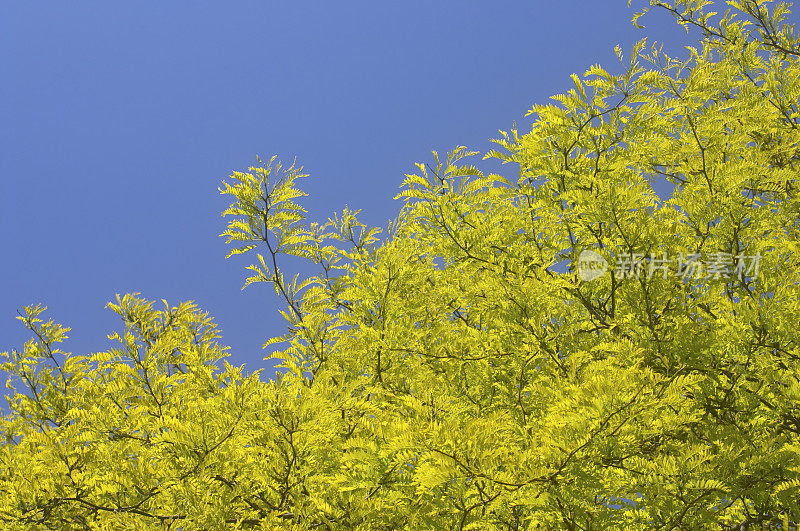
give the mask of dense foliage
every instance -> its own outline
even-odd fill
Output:
[[[704,38],[684,62],[640,41],[615,76],[595,64],[551,105],[534,106],[530,132],[506,131],[487,155],[520,168],[513,178],[485,174],[468,161],[476,154],[461,147],[406,177],[400,195],[404,205],[382,241],[347,209],[324,224],[306,223],[297,182],[303,170],[271,161],[232,175],[220,190],[232,199],[226,236],[231,253],[255,256],[246,284],[267,282],[286,302],[287,335],[270,340],[282,371],[271,381],[228,364],[211,319],[190,302],[158,309],[135,293],[108,305],[124,321],[124,330],[109,336],[116,348],[82,357],[59,350],[68,329],[43,318],[43,306],[28,307],[19,317],[34,335],[21,351],[5,352],[3,366],[13,384],[0,444],[0,518],[7,529],[272,529],[742,529],[767,522],[786,530],[800,519],[800,329],[798,146],[800,139],[800,48],[785,5],[763,0],[731,0],[725,15],[712,16],[703,0],[650,1]],[[576,263],[586,249],[613,265],[594,281],[582,280]],[[289,279],[279,265],[286,254],[317,263],[317,276]],[[648,275],[656,257],[686,258],[694,254],[708,261],[707,269],[688,270],[678,262]],[[675,186],[670,200],[662,202],[652,189],[658,180]],[[626,267],[624,257],[645,257],[641,270]],[[736,269],[741,255],[761,258],[759,263]]]

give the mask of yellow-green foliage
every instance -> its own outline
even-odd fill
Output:
[[[347,209],[324,224],[306,223],[296,182],[303,170],[270,162],[231,176],[220,191],[232,198],[226,235],[232,254],[256,254],[245,285],[267,282],[286,302],[287,335],[266,342],[278,347],[281,374],[270,382],[228,364],[211,320],[191,303],[157,309],[134,293],[108,305],[124,321],[124,331],[110,335],[117,348],[83,357],[58,350],[68,329],[42,318],[43,307],[28,307],[20,318],[34,335],[21,352],[5,353],[3,366],[13,384],[0,447],[0,520],[7,529],[484,529],[723,529],[765,523],[794,528],[800,519],[800,329],[798,154],[800,138],[800,48],[784,5],[765,0],[729,1],[726,14],[711,16],[709,1],[652,2],[684,25],[698,29],[705,38],[682,62],[640,41],[615,76],[596,64],[574,80],[574,89],[553,98],[558,105],[536,105],[531,132],[505,131],[488,157],[520,166],[514,178],[486,175],[468,161],[476,154],[461,147],[404,179],[401,212],[382,241]],[[677,274],[627,277],[614,270],[591,283],[553,266],[589,249],[611,262],[625,254],[761,254],[759,274],[683,278]],[[287,279],[279,264],[285,254],[317,263],[318,276]],[[659,178],[676,186],[670,199],[662,203],[651,186]]]

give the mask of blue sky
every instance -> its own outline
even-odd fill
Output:
[[[343,208],[362,209],[361,221],[383,228],[401,207],[392,197],[415,162],[430,161],[430,150],[445,152],[460,144],[484,152],[499,129],[509,129],[514,121],[525,132],[532,120],[523,116],[532,105],[571,88],[570,73],[582,74],[592,63],[619,72],[613,49],[619,43],[626,52],[643,35],[665,43],[665,51],[683,56],[682,46],[693,41],[664,13],[654,12],[643,19],[647,33],[634,29],[626,0],[562,0],[558,2],[253,2],[3,2],[0,6],[0,244],[0,351],[21,349],[29,334],[14,317],[19,308],[39,302],[49,307],[46,315],[73,329],[64,350],[81,354],[105,350],[111,345],[105,334],[121,329],[121,321],[104,305],[118,293],[139,292],[149,300],[194,301],[220,326],[233,363],[271,370],[261,343],[285,330],[280,301],[266,283],[241,290],[248,258],[226,260],[221,213],[230,201],[216,190],[224,178],[274,154],[283,160],[297,159],[311,177],[301,183],[310,220],[323,221]]]

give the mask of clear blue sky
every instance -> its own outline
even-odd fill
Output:
[[[0,303],[0,350],[21,349],[29,334],[14,317],[18,308],[40,302],[49,307],[46,315],[72,328],[65,350],[82,354],[108,349],[107,333],[121,329],[121,321],[104,305],[118,293],[137,292],[152,300],[193,300],[218,323],[234,364],[269,368],[260,345],[269,337],[283,333],[285,323],[276,310],[280,302],[266,283],[240,291],[247,260],[225,260],[222,211],[230,200],[216,191],[223,178],[274,154],[287,161],[295,156],[311,176],[303,182],[310,219],[323,221],[346,206],[361,210],[364,223],[385,227],[401,205],[392,199],[414,162],[430,160],[430,149],[445,152],[460,144],[485,152],[498,129],[509,129],[514,120],[523,132],[531,123],[524,115],[531,105],[571,88],[570,73],[582,73],[594,62],[619,72],[613,46],[619,43],[626,52],[644,34],[666,43],[665,51],[683,56],[682,45],[692,42],[665,13],[655,12],[644,19],[647,33],[634,29],[626,0],[562,0],[558,2],[300,2],[3,2],[0,6]]]

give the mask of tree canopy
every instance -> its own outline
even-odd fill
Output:
[[[575,88],[531,109],[532,129],[503,131],[485,158],[512,164],[513,176],[486,174],[473,162],[477,153],[461,146],[408,174],[397,197],[403,204],[383,239],[347,208],[324,223],[308,222],[300,204],[303,169],[272,159],[231,175],[219,190],[231,199],[224,236],[233,254],[254,256],[245,285],[267,283],[285,302],[286,335],[268,340],[281,369],[271,380],[231,365],[212,320],[192,302],[162,306],[131,293],[108,304],[125,326],[107,337],[117,345],[108,351],[79,356],[60,350],[69,329],[45,318],[43,305],[25,307],[19,318],[33,335],[22,350],[2,353],[10,388],[0,447],[0,517],[7,529],[551,529],[742,529],[761,523],[788,529],[800,522],[800,204],[797,175],[800,158],[800,39],[795,37],[788,6],[768,0],[730,0],[721,16],[707,0],[653,1],[632,19],[638,25],[647,9],[665,9],[683,26],[697,30],[702,40],[681,60],[642,40],[626,56],[617,48],[621,73],[613,74],[597,64],[572,79]],[[280,268],[286,255],[315,263],[319,274],[303,279]],[[609,269],[588,280],[581,267],[586,253]],[[673,185],[672,197],[662,201],[652,188],[658,180]]]

